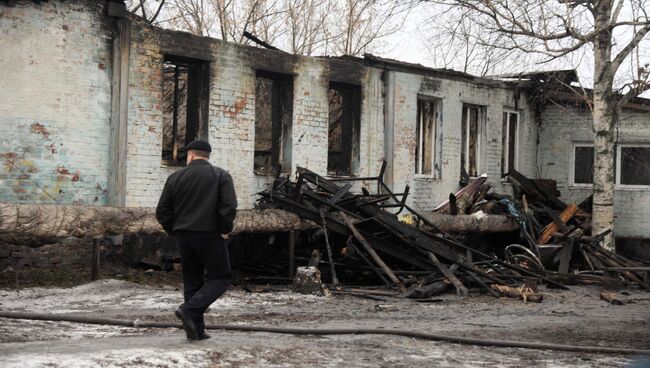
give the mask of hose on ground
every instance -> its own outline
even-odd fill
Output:
[[[258,332],[300,335],[361,335],[365,334],[401,336],[419,339],[452,343],[480,346],[529,349],[595,353],[642,355],[650,354],[650,350],[613,347],[569,345],[501,340],[453,336],[398,329],[348,328],[306,328],[258,326],[223,324],[209,324],[204,327],[211,330],[219,330],[249,332]],[[136,320],[132,321],[127,320],[58,314],[15,312],[0,311],[0,318],[54,321],[142,328],[182,328],[181,323],[167,322],[153,322]]]

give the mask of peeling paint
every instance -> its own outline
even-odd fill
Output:
[[[44,136],[45,138],[49,138],[50,134],[48,130],[47,130],[45,126],[37,122],[34,122],[31,126],[31,131],[34,133],[40,134]]]

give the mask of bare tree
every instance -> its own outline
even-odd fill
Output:
[[[146,21],[150,23],[155,23],[162,11],[166,4],[167,0],[128,0],[125,2],[128,10],[137,15],[139,15]]]
[[[285,7],[286,11],[285,15],[287,30],[287,41],[289,51],[296,54],[311,55],[317,51],[326,50],[328,44],[333,38],[338,37],[332,30],[332,23],[334,20],[336,9],[335,1],[331,0],[285,0]]]
[[[403,26],[411,6],[408,2],[401,3],[397,2],[373,0],[345,0],[342,8],[337,10],[339,15],[334,24],[338,25],[339,35],[334,38],[335,46],[335,51],[341,54],[358,55],[371,51],[371,46],[377,46],[378,41],[398,31]]]
[[[267,42],[292,53],[308,55],[333,52],[341,54],[358,55],[376,48],[383,38],[396,32],[402,25],[411,6],[386,0],[127,0],[127,5],[130,11],[151,23],[159,26],[185,30],[197,35],[217,37],[229,42],[246,43],[250,42],[243,36],[244,31],[249,31]]]
[[[490,45],[499,45],[506,46],[503,35],[499,34],[482,35],[484,42],[479,42],[475,35],[481,34],[480,25],[472,19],[467,9],[459,8],[444,9],[440,8],[435,22],[426,21],[419,25],[421,35],[425,36],[425,43],[428,47],[428,52],[436,67],[451,68],[476,75],[483,76],[508,72],[512,72],[513,62],[517,61],[522,65],[526,64],[527,56],[518,50],[505,47],[501,48],[494,47]]]
[[[593,61],[593,91],[590,99],[593,119],[594,152],[593,215],[593,233],[599,233],[614,226],[614,155],[615,131],[623,104],[650,88],[648,81],[648,64],[641,63],[637,54],[636,72],[627,75],[628,79],[620,84],[618,90],[614,89],[617,76],[623,77],[619,71],[623,63],[632,57],[650,30],[650,19],[647,14],[648,5],[646,0],[523,0],[519,1],[497,0],[442,0],[434,2],[451,7],[460,7],[478,25],[477,32],[473,34],[479,45],[505,50],[514,50],[543,55],[550,61],[584,50],[591,50]],[[614,249],[613,235],[605,238],[605,247]],[[499,43],[494,43],[493,36],[501,36]]]
[[[218,19],[212,7],[211,0],[174,0],[169,4],[168,9],[171,15],[171,24],[178,28],[184,29],[194,34],[204,36],[211,36],[213,33],[213,29],[216,24]]]
[[[220,33],[220,38],[226,41],[241,43],[245,42],[243,31],[260,30],[268,36],[272,36],[269,28],[275,23],[266,19],[272,17],[276,21],[280,20],[276,16],[283,12],[277,8],[278,0],[273,1],[261,0],[212,0],[213,8],[216,13],[218,21]],[[271,42],[274,40],[270,39],[266,42]],[[268,20],[265,22],[261,21]]]

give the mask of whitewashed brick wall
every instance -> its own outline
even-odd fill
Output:
[[[395,121],[395,141],[394,190],[401,191],[407,183],[413,189],[409,204],[417,210],[428,211],[459,189],[461,144],[461,121],[463,104],[467,103],[485,106],[487,115],[483,145],[481,171],[488,174],[488,178],[496,192],[511,193],[510,184],[503,184],[501,178],[502,128],[502,115],[505,108],[515,108],[515,90],[496,86],[489,87],[450,79],[434,79],[439,88],[432,90],[422,90],[424,76],[396,72]],[[442,170],[440,179],[415,177],[415,151],[416,139],[415,135],[418,94],[439,98],[441,102],[442,114]],[[537,129],[528,105],[526,95],[521,95],[516,106],[520,112],[519,151],[519,171],[528,176],[534,177]]]
[[[0,161],[0,201],[28,203],[76,203],[103,205],[106,201],[111,103],[111,63],[112,25],[102,13],[104,4],[73,0],[61,2],[55,1],[38,4],[21,0],[12,6],[0,2]]]
[[[209,140],[213,147],[211,162],[229,171],[233,177],[241,208],[252,208],[257,198],[256,193],[267,188],[274,178],[258,175],[253,172],[255,124],[255,72],[251,58],[251,48],[211,39],[207,47],[210,61]],[[134,24],[132,28],[132,46],[130,59],[127,182],[127,206],[155,206],[167,176],[178,168],[161,165],[162,125],[162,75],[163,49],[158,31],[150,27]],[[294,55],[291,71],[293,75],[292,164],[291,172],[295,173],[296,166],[306,167],[322,175],[327,173],[328,116],[328,103],[329,73],[327,60]],[[364,175],[377,174],[383,155],[383,84],[380,70],[359,66],[362,73],[361,159],[360,172]]]
[[[575,107],[565,107],[554,105],[549,105],[543,110],[540,131],[540,144],[538,148],[538,169],[541,177],[554,179],[558,181],[558,189],[561,193],[561,199],[568,203],[578,203],[587,198],[592,193],[588,188],[572,186],[570,182],[570,173],[573,168],[573,143],[578,142],[593,142],[592,118],[589,111]],[[630,237],[650,238],[650,187],[633,189],[617,187],[615,191],[615,236]],[[650,113],[624,111],[618,130],[618,143],[650,143]]]

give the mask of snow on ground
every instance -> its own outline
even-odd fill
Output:
[[[619,367],[632,362],[631,357],[617,355],[587,354],[521,349],[491,348],[442,343],[392,336],[302,336],[256,333],[210,331],[212,339],[189,343],[180,329],[143,329],[59,322],[0,319],[0,367],[204,367],[402,367],[425,366],[452,367],[517,367],[530,365],[540,367]],[[650,349],[650,293],[634,291],[626,297],[626,306],[612,306],[598,299],[598,288],[577,287],[570,291],[546,291],[548,297],[540,304],[527,304],[511,299],[495,299],[488,296],[476,296],[462,299],[452,295],[445,295],[436,303],[420,303],[397,299],[381,302],[349,297],[321,297],[300,295],[289,292],[249,293],[239,290],[231,290],[212,306],[206,317],[209,323],[223,323],[283,326],[399,328],[457,335],[524,341],[538,341],[587,345],[621,346]],[[103,280],[71,288],[33,288],[21,290],[0,290],[0,310],[79,314],[98,317],[176,322],[172,312],[182,301],[181,289],[169,286],[156,287],[115,280]]]
[[[17,310],[33,312],[66,313],[83,312],[96,309],[124,309],[135,308],[159,311],[163,310],[173,311],[183,302],[182,291],[170,286],[154,287],[120,280],[106,279],[66,289],[56,288],[31,288],[18,291],[12,290],[0,290],[0,310]],[[213,305],[211,309],[220,311],[243,308],[250,303],[260,307],[269,306],[287,305],[299,300],[306,302],[318,300],[318,297],[284,292],[269,294],[257,294],[234,290],[228,292]]]

